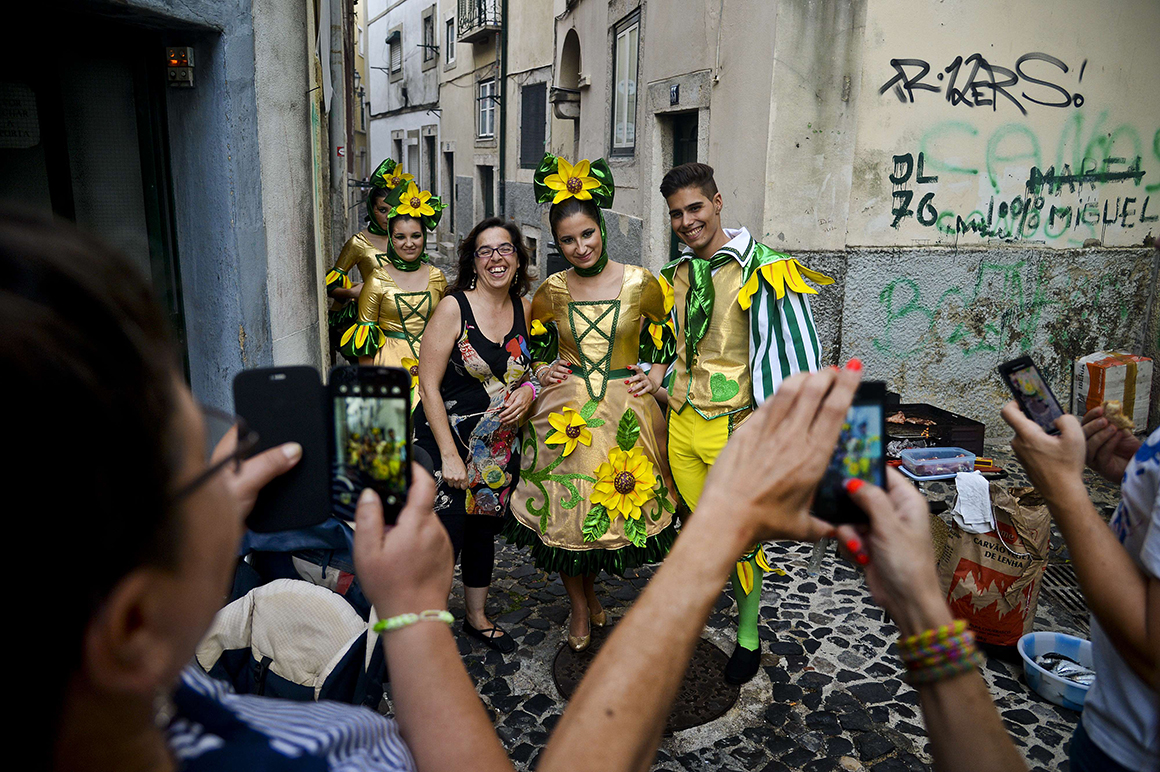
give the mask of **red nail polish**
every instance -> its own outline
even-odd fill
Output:
[[[858,357],[854,357],[850,358],[844,367],[848,370],[857,371],[861,370],[863,366],[861,361]]]
[[[854,494],[865,484],[863,480],[856,478],[852,478],[845,481],[843,484],[847,492],[852,495]]]
[[[859,552],[855,555],[855,559],[858,564],[863,566],[867,565],[870,561],[870,556],[865,552]]]
[[[845,546],[848,551],[852,553],[858,553],[862,545],[859,539],[852,538],[846,541]]]

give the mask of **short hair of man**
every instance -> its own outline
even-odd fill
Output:
[[[690,162],[674,167],[665,174],[660,186],[660,191],[663,197],[667,198],[679,190],[688,187],[697,187],[707,198],[711,199],[719,192],[714,179],[714,171],[711,166],[697,162]]]

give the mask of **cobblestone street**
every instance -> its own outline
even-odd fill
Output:
[[[717,720],[664,737],[653,770],[875,770],[879,772],[929,769],[932,760],[916,692],[901,680],[902,667],[893,643],[899,633],[872,600],[859,572],[829,551],[815,576],[808,572],[812,546],[769,542],[766,549],[773,566],[786,574],[767,574],[762,602],[763,669],[741,691],[736,704]],[[461,654],[518,769],[535,769],[537,755],[566,705],[553,680],[552,663],[564,642],[569,606],[561,581],[536,569],[524,553],[500,542],[488,610],[519,642],[518,652],[506,658],[457,632]],[[1006,725],[1033,770],[1067,770],[1067,744],[1080,714],[1048,703],[1025,686],[1021,666],[990,657],[982,672]],[[620,578],[602,575],[597,589],[613,620],[624,615],[656,569],[648,566]],[[1041,593],[1035,630],[1057,630],[1087,637],[1087,621],[1059,602],[1053,593]],[[709,618],[703,635],[727,655],[733,650],[734,603],[728,586]],[[1027,485],[1023,472],[1005,447],[987,448],[1011,475],[1003,485]],[[1114,489],[1088,476],[1089,491],[1106,517],[1117,499]],[[944,499],[954,491],[943,483],[929,483],[926,492],[931,500]],[[459,620],[463,614],[462,588],[457,578],[450,609]],[[1067,557],[1057,534],[1053,534],[1052,564],[1066,565]]]

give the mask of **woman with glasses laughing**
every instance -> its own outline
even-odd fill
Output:
[[[519,425],[540,387],[532,378],[526,321],[529,313],[529,254],[518,225],[491,217],[478,224],[458,246],[458,276],[448,295],[439,303],[427,327],[419,365],[420,404],[415,413],[415,441],[434,461],[437,490],[435,509],[447,529],[457,558],[461,555],[466,610],[463,631],[502,653],[514,652],[515,640],[486,617],[485,606],[494,560],[494,537],[501,527],[520,468]]]

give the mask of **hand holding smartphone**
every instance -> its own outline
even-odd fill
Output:
[[[817,517],[836,524],[869,522],[866,513],[850,499],[843,484],[849,478],[861,479],[880,487],[885,487],[884,422],[886,383],[881,381],[863,381],[859,386],[842,427],[836,447],[820,483],[814,502],[814,510]]]
[[[400,368],[358,366],[333,368],[328,389],[332,422],[332,490],[336,499],[336,508],[344,508],[352,498],[355,503],[364,488],[374,489],[381,499],[385,522],[393,525],[406,499],[411,480],[411,438],[410,373]]]
[[[380,495],[386,523],[393,524],[407,496],[411,479],[410,374],[399,368],[369,367],[337,367],[331,372],[330,385],[324,388],[316,369],[306,366],[263,368],[241,372],[234,380],[235,410],[259,436],[257,453],[286,442],[298,442],[303,448],[303,457],[296,467],[262,489],[246,527],[259,533],[299,529],[321,524],[333,513],[351,521],[362,489],[370,487]]]
[[[1050,434],[1060,434],[1054,424],[1056,419],[1064,415],[1064,411],[1037,367],[1029,356],[1023,356],[998,365],[998,372],[1012,393],[1023,413]]]

